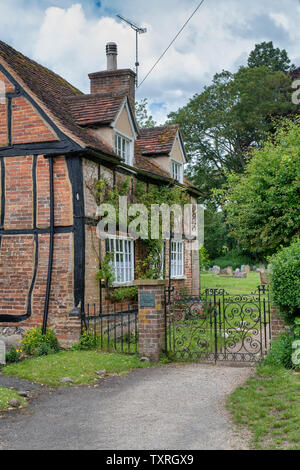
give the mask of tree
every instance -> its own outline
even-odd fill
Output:
[[[288,56],[286,49],[281,50],[278,48],[274,48],[272,40],[271,42],[263,42],[259,44],[256,44],[255,48],[250,54],[248,60],[248,67],[252,68],[257,67],[265,66],[274,71],[280,71],[287,72],[293,70],[296,66],[291,65],[291,61]]]
[[[225,71],[214,76],[213,83],[205,88],[203,92],[194,96],[186,106],[169,115],[169,123],[176,123],[180,124],[191,163],[188,169],[189,176],[198,187],[210,197],[212,188],[219,188],[226,180],[227,171],[243,172],[252,148],[260,148],[274,129],[272,117],[285,115],[296,109],[291,100],[291,78],[281,71],[275,72],[266,67],[247,68],[243,67],[235,75]]]
[[[136,112],[136,117],[138,124],[140,128],[148,128],[155,127],[157,124],[154,120],[152,116],[148,114],[148,100],[145,98],[135,104],[136,108],[135,110]]]
[[[209,203],[206,206],[204,224],[204,246],[208,253],[211,260],[213,260],[223,255],[225,251],[230,251],[232,248],[232,242],[234,242],[228,235],[228,231],[225,220],[224,213],[216,208],[213,204]]]
[[[234,173],[228,174],[228,181],[221,193],[223,200],[223,207],[227,215],[227,222],[231,229],[231,233],[240,245],[254,254],[266,256],[274,254],[280,247],[289,245],[292,239],[300,235],[300,166],[299,162],[300,144],[300,117],[294,121],[284,120],[282,124],[278,126],[275,136],[267,142],[264,148],[253,151],[251,160],[247,164],[244,175]]]

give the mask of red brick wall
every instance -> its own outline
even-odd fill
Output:
[[[135,104],[135,74],[132,70],[126,69],[120,69],[122,70],[110,71],[106,71],[94,73],[89,75],[91,82],[91,93],[102,93],[109,92],[120,91],[125,94],[129,95],[133,109]]]
[[[5,202],[6,206],[4,228],[7,229],[25,229],[33,227],[33,189],[32,172],[33,156],[25,156],[21,157],[10,157],[5,158]]]
[[[7,119],[7,105],[6,100],[4,100],[0,98],[0,146],[7,146],[8,144],[8,138]],[[0,92],[1,94],[1,90],[0,88]]]
[[[17,97],[12,99],[12,143],[15,144],[39,142],[55,141],[59,139],[54,132],[42,118],[25,97]]]
[[[288,326],[281,317],[276,307],[272,307],[271,312],[271,338],[273,341],[277,339],[278,339],[279,335],[289,330]]]
[[[34,268],[35,248],[34,237],[30,235],[12,235],[3,237],[0,255],[0,314],[17,315],[24,315],[27,311],[27,295],[32,283]],[[74,269],[74,246],[73,233],[55,234],[51,291],[50,295],[48,327],[54,328],[62,344],[69,345],[80,336],[80,322],[76,319],[69,319],[69,312],[74,306],[74,287],[73,283]],[[6,180],[5,193],[6,197],[5,218],[4,225],[6,229],[33,229],[33,187],[32,174],[33,156],[21,157],[4,157]],[[18,326],[25,329],[42,324],[46,291],[49,255],[50,234],[39,234],[38,239],[38,267],[31,300],[32,314],[30,318],[18,324],[8,323],[0,323],[0,328],[6,326]],[[73,224],[72,192],[65,159],[63,156],[54,159],[54,203],[55,225],[60,226],[69,226]],[[49,227],[50,217],[49,160],[40,155],[37,160],[37,227],[42,228]]]

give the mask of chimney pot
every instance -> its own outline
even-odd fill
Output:
[[[117,57],[118,53],[117,48],[117,44],[113,42],[111,42],[106,45],[107,65],[107,70],[110,71],[117,70]]]

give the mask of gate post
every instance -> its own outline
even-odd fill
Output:
[[[146,357],[152,362],[158,362],[165,343],[165,327],[164,290],[167,284],[167,280],[138,280],[133,283],[138,287],[138,318],[139,340],[139,351],[140,357]]]

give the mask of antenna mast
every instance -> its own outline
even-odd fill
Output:
[[[136,25],[136,24],[122,16],[118,14],[117,17],[131,26],[131,27],[136,33],[136,61],[135,65],[136,69],[136,87],[138,87],[138,79],[139,61],[139,47],[138,38],[139,34],[142,34],[147,33],[147,29],[146,28],[142,28]]]

